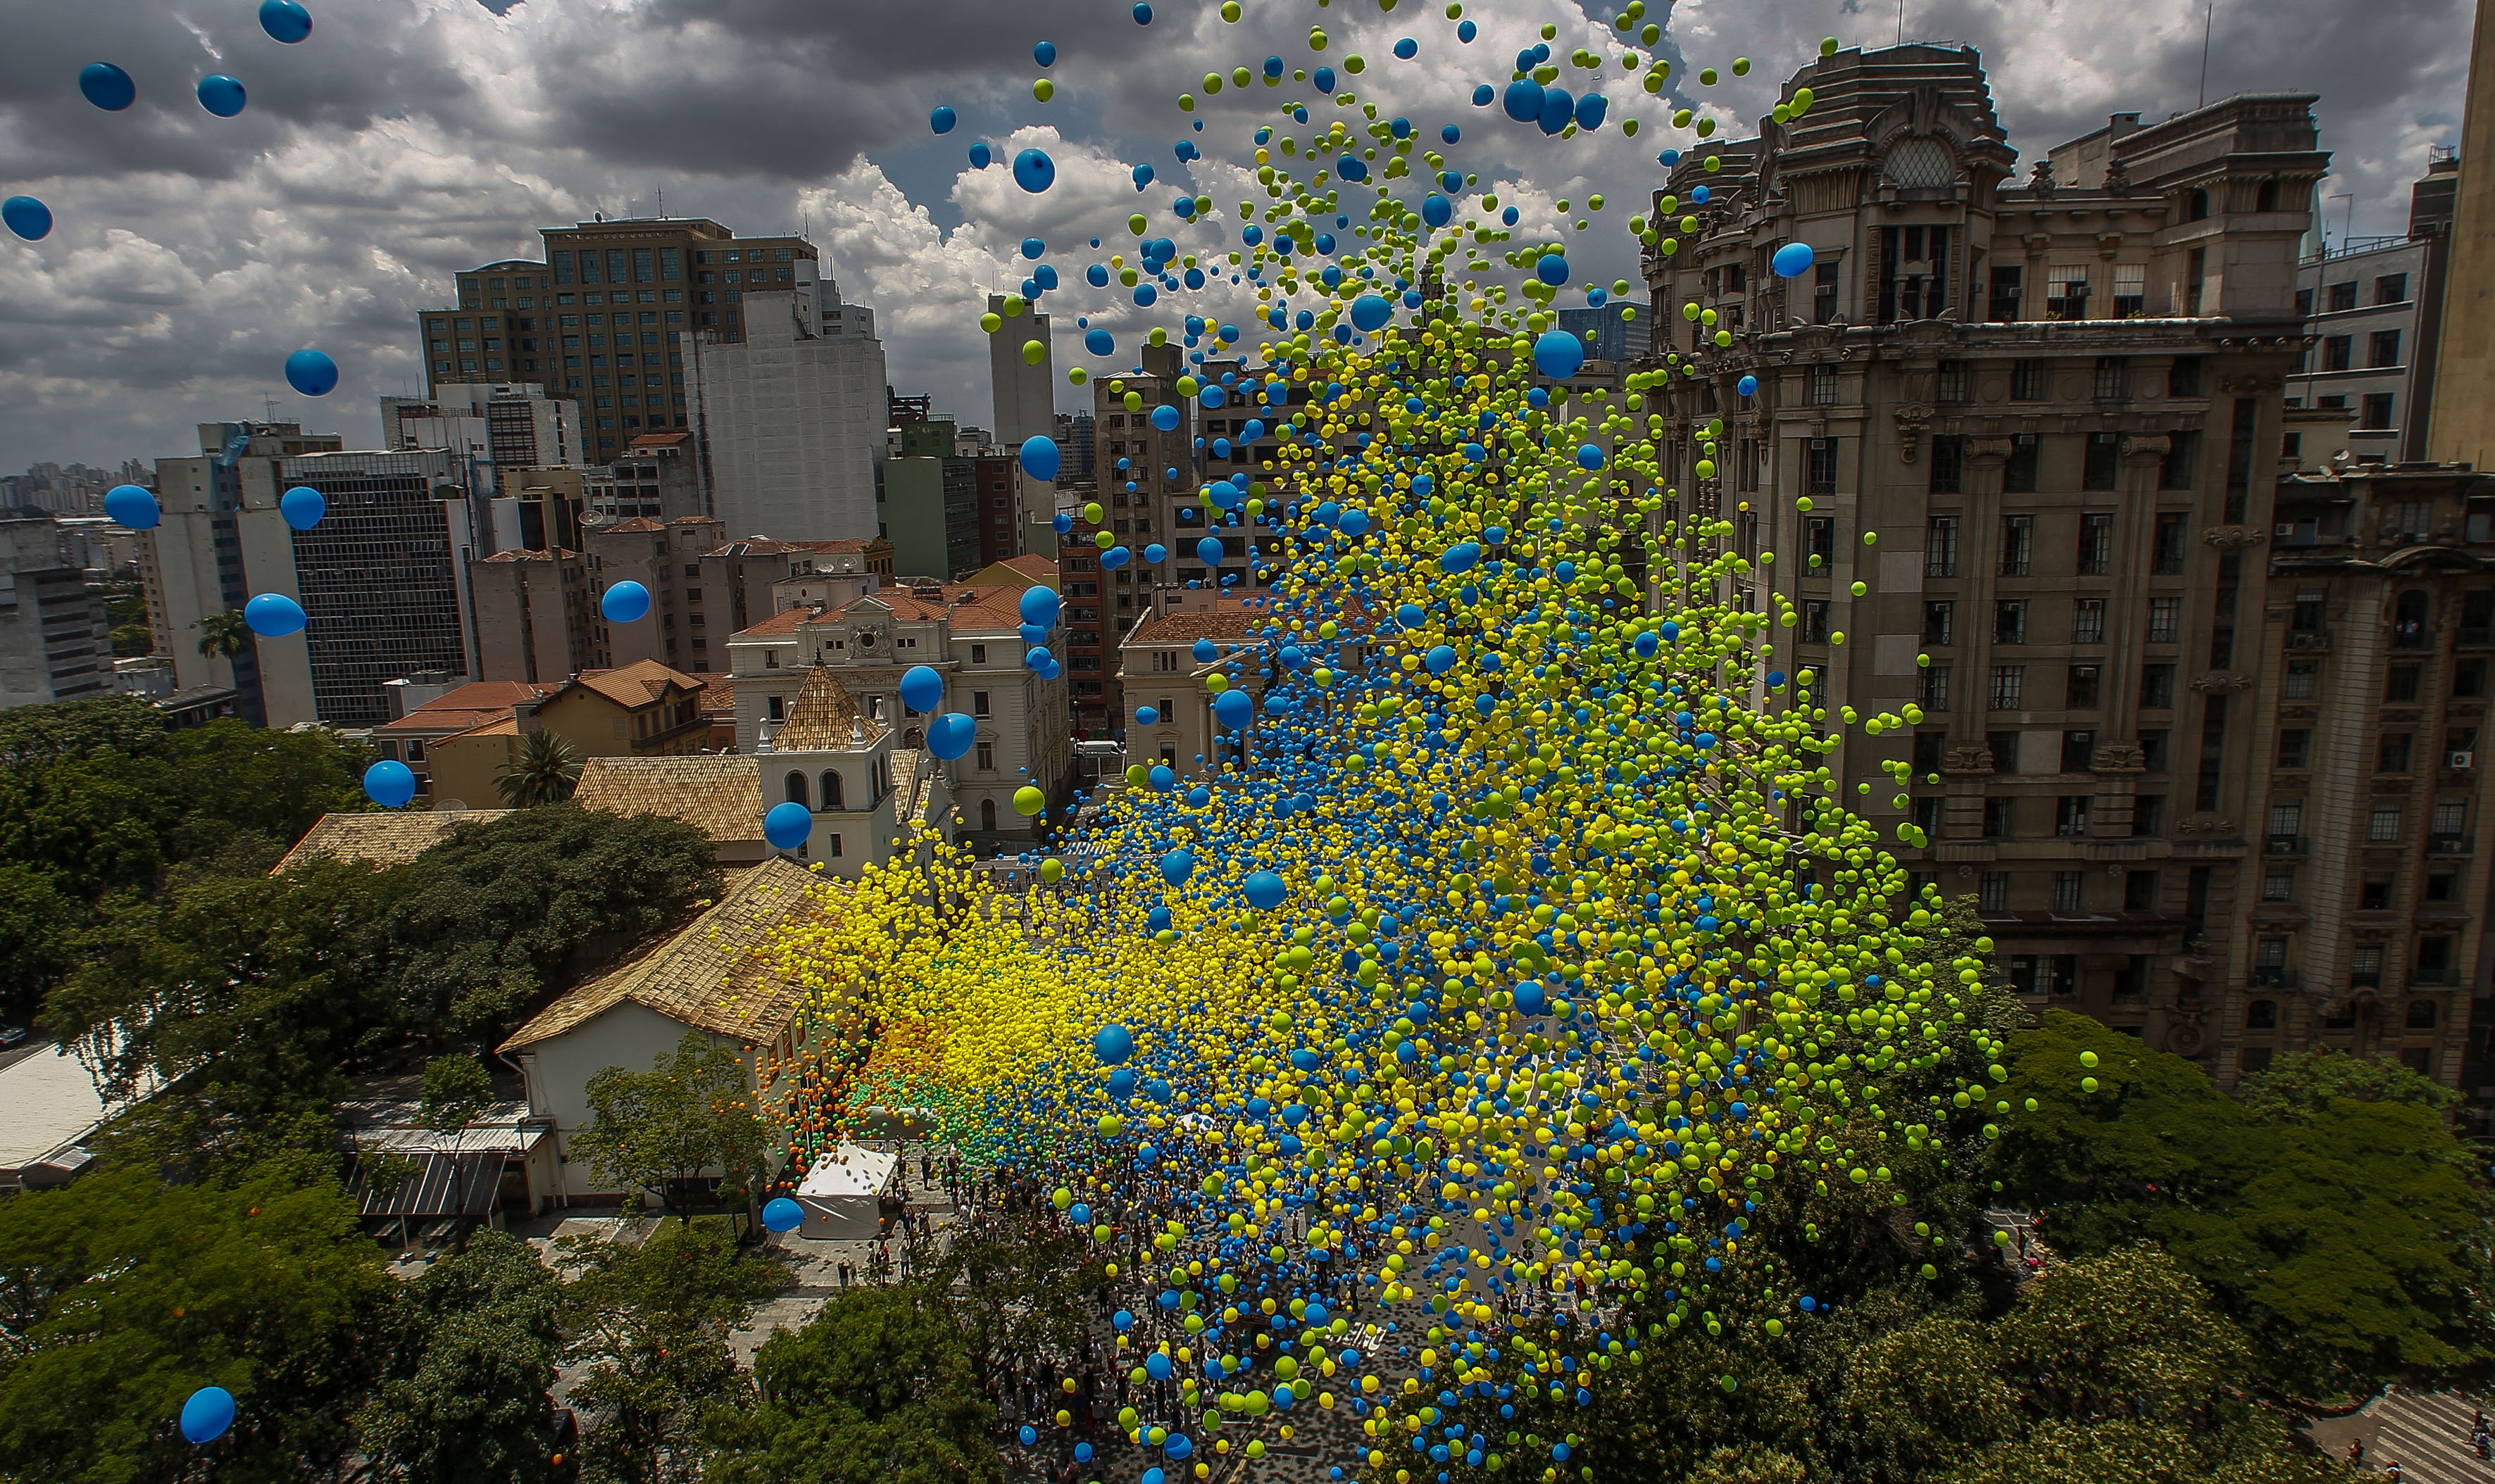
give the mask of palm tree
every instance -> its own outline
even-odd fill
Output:
[[[257,639],[240,611],[227,611],[206,616],[190,625],[201,633],[198,648],[200,654],[209,657],[223,657],[231,660],[252,647]]]
[[[523,737],[517,757],[499,772],[495,784],[508,807],[521,808],[570,799],[583,767],[580,751],[553,730],[541,728]]]

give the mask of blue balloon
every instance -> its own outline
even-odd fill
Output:
[[[943,697],[944,682],[940,674],[929,666],[917,665],[908,670],[899,682],[899,696],[905,706],[916,712],[933,712]]]
[[[1208,662],[1217,657],[1217,651],[1214,644],[1208,639],[1199,638],[1192,647],[1190,652],[1193,659],[1199,663]]]
[[[1575,99],[1566,90],[1556,87],[1545,89],[1539,115],[1535,122],[1546,135],[1559,135],[1575,120]]]
[[[1399,59],[1411,60],[1416,56],[1418,48],[1416,39],[1408,37],[1397,40],[1392,50]]]
[[[1777,277],[1789,279],[1799,277],[1812,268],[1815,258],[1815,251],[1809,244],[1795,242],[1779,247],[1771,257],[1771,268]]]
[[[1458,657],[1456,651],[1450,646],[1441,644],[1432,648],[1425,653],[1424,666],[1432,675],[1443,674],[1457,663]]]
[[[1157,709],[1148,706],[1137,707],[1134,714],[1137,725],[1151,726],[1158,723],[1159,717]]]
[[[966,713],[949,712],[935,719],[926,730],[927,748],[941,761],[957,760],[968,753],[975,742],[976,725],[974,719]]]
[[[1452,219],[1453,205],[1447,197],[1433,192],[1424,198],[1422,213],[1425,224],[1433,228],[1445,227]],[[1455,179],[1453,172],[1449,172],[1449,178]]]
[[[1034,61],[1042,68],[1052,66],[1057,56],[1057,49],[1053,43],[1044,40],[1037,43],[1033,48]]]
[[[1178,408],[1173,405],[1164,404],[1154,409],[1151,414],[1152,425],[1161,432],[1175,431],[1179,425],[1181,415]]]
[[[194,1444],[204,1444],[223,1435],[234,1420],[236,1408],[234,1398],[225,1388],[211,1385],[200,1388],[187,1399],[180,1413],[179,1428],[185,1439]]]
[[[290,385],[304,396],[324,396],[335,387],[339,379],[339,370],[333,359],[322,350],[306,348],[292,353],[285,362],[284,373]]]
[[[398,808],[409,803],[415,795],[416,779],[411,770],[401,763],[387,759],[373,763],[362,775],[362,786],[368,798],[385,808]]]
[[[26,196],[14,196],[0,202],[0,219],[15,235],[29,241],[41,240],[48,234],[53,225],[53,217],[48,207],[38,198]]]
[[[993,153],[990,145],[983,141],[972,144],[968,151],[968,158],[973,168],[984,169],[992,163]]]
[[[321,492],[308,486],[297,486],[287,490],[280,500],[280,513],[290,528],[296,530],[306,530],[316,528],[325,514],[325,499]]]
[[[1574,116],[1580,131],[1591,131],[1599,128],[1606,118],[1608,107],[1608,100],[1603,94],[1589,93],[1577,101]]]
[[[246,93],[243,83],[229,75],[218,74],[202,77],[197,87],[197,94],[201,106],[216,117],[229,118],[238,115],[246,106]]]
[[[1207,536],[1199,539],[1195,553],[1199,560],[1210,566],[1218,564],[1224,556],[1220,537]]]
[[[1245,691],[1234,689],[1224,692],[1214,701],[1213,709],[1216,720],[1220,727],[1226,730],[1239,730],[1245,728],[1252,717],[1253,703]]]
[[[1155,1350],[1147,1355],[1145,1362],[1146,1373],[1155,1380],[1168,1380],[1175,1372],[1171,1357]]]
[[[1032,478],[1042,481],[1055,481],[1062,466],[1061,450],[1053,439],[1044,435],[1034,435],[1024,441],[1020,449],[1020,459],[1023,469]]]
[[[281,594],[262,593],[251,598],[244,607],[245,623],[254,633],[262,637],[284,637],[301,631],[307,622],[305,612],[295,600]]]
[[[1102,1027],[1095,1035],[1093,1041],[1094,1056],[1102,1065],[1114,1067],[1123,1064],[1134,1053],[1134,1039],[1131,1032],[1123,1025],[1112,1024]]]
[[[1543,113],[1545,91],[1542,85],[1528,78],[1518,78],[1508,84],[1501,98],[1502,108],[1512,120],[1528,123],[1537,121]]]
[[[1758,388],[1757,377],[1750,375],[1743,375],[1737,384],[1738,394],[1745,398],[1755,396]]]
[[[1173,1433],[1168,1436],[1163,1447],[1165,1457],[1173,1461],[1184,1461],[1191,1456],[1193,1449],[1191,1441],[1186,1435]]]
[[[1279,905],[1288,896],[1287,887],[1280,875],[1269,870],[1257,870],[1248,876],[1244,885],[1244,893],[1250,906],[1262,911],[1268,911]]]
[[[311,34],[313,22],[308,11],[295,0],[263,0],[258,11],[258,18],[265,34],[278,42],[291,45],[302,42]]]
[[[1056,177],[1056,168],[1050,156],[1037,148],[1026,148],[1016,156],[1012,167],[1015,182],[1028,193],[1036,194],[1049,190]]]
[[[95,106],[109,111],[118,111],[128,108],[136,99],[135,83],[128,73],[116,65],[104,62],[87,64],[79,74],[78,84],[81,94]]]
[[[1565,286],[1570,276],[1570,267],[1564,256],[1557,253],[1547,253],[1534,263],[1534,276],[1544,284],[1554,287]]]
[[[1478,36],[1478,27],[1472,19],[1465,19],[1458,25],[1457,32],[1460,42],[1469,44]],[[1448,142],[1454,142],[1451,138]]]
[[[1170,851],[1159,863],[1160,873],[1167,884],[1174,886],[1183,885],[1191,877],[1195,863],[1192,852],[1183,849]]]
[[[109,489],[105,500],[105,508],[108,517],[132,530],[155,529],[161,523],[161,509],[154,494],[143,487],[133,484],[124,484]]]
[[[1085,335],[1086,351],[1095,356],[1107,356],[1113,354],[1115,349],[1114,338],[1106,328],[1093,328]]]
[[[1491,84],[1484,83],[1476,86],[1471,101],[1475,106],[1488,106],[1496,96]]]
[[[1093,1455],[1093,1445],[1088,1442],[1078,1442],[1075,1447],[1073,1456],[1077,1463],[1089,1463]],[[1128,1324],[1131,1324],[1131,1316],[1127,1316]]]
[[[1151,543],[1144,549],[1143,560],[1149,563],[1157,563],[1165,560],[1169,554],[1166,548],[1158,543]]]
[[[1026,1423],[1020,1429],[1018,1435],[1019,1440],[1026,1446],[1035,1445],[1038,1440],[1038,1434],[1036,1428]]]
[[[932,132],[939,136],[949,134],[956,126],[958,119],[955,109],[947,106],[939,106],[931,110],[930,121]]]
[[[1351,306],[1350,318],[1355,328],[1364,333],[1371,333],[1383,327],[1391,319],[1393,311],[1389,302],[1380,295],[1371,293],[1359,296]]]
[[[601,614],[609,622],[626,623],[637,621],[648,614],[653,600],[649,590],[640,583],[628,580],[610,586],[601,596],[600,606]]]
[[[1518,985],[1514,991],[1515,1004],[1518,1011],[1528,1017],[1541,1015],[1548,1011],[1548,996],[1545,987],[1537,981],[1525,981]]]
[[[762,1221],[767,1229],[777,1232],[790,1231],[802,1225],[804,1211],[797,1201],[785,1196],[779,1196],[766,1203],[762,1213]]]
[[[1534,343],[1532,354],[1536,370],[1544,376],[1556,379],[1564,379],[1575,375],[1583,367],[1586,358],[1584,343],[1577,335],[1555,329],[1544,332]]]
[[[1149,25],[1153,18],[1152,5],[1139,1],[1132,10],[1133,18],[1138,25]]]
[[[1587,443],[1581,446],[1577,453],[1576,460],[1580,467],[1589,470],[1599,469],[1604,467],[1605,461],[1604,453],[1598,445]]]
[[[1330,95],[1335,91],[1335,76],[1331,68],[1322,66],[1315,69],[1311,76],[1311,80],[1320,93]],[[1345,155],[1346,160],[1353,158]]]
[[[763,824],[763,831],[767,842],[777,850],[791,850],[804,843],[811,837],[814,817],[806,804],[793,802],[777,804],[766,813]]]
[[[1019,614],[1025,622],[1038,625],[1044,629],[1054,625],[1061,610],[1062,600],[1058,592],[1045,587],[1032,587],[1025,591],[1019,601]]]

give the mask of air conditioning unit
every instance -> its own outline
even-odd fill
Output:
[[[2474,769],[2474,751],[2464,750],[2456,750],[2449,753],[2447,757],[2447,767],[2456,771],[2469,771]]]
[[[2279,537],[2292,537],[2295,530],[2295,523],[2288,522],[2274,524],[2273,535]]]

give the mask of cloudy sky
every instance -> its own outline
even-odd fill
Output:
[[[989,421],[981,296],[1023,279],[1015,244],[1039,235],[1069,285],[1049,306],[1062,321],[1097,310],[1114,329],[1140,325],[1139,312],[1076,287],[1090,236],[1124,238],[1124,217],[1142,209],[1189,250],[1235,246],[1246,133],[1300,88],[1227,90],[1190,120],[1174,103],[1207,73],[1278,55],[1309,66],[1309,25],[1373,61],[1360,91],[1428,130],[1463,125],[1454,162],[1570,242],[1572,258],[1606,280],[1634,271],[1624,218],[1652,183],[1660,106],[1617,84],[1614,117],[1643,113],[1650,129],[1632,143],[1613,128],[1564,143],[1468,105],[1476,81],[1505,82],[1515,52],[1556,23],[1555,52],[1618,47],[1612,0],[1472,0],[1481,36],[1463,46],[1431,0],[1380,14],[1377,0],[1247,0],[1240,23],[1222,22],[1216,0],[1157,0],[1148,28],[1123,0],[315,0],[313,36],[289,47],[260,31],[254,0],[80,0],[15,7],[0,60],[0,193],[44,198],[58,226],[39,244],[0,235],[0,468],[189,452],[195,422],[277,412],[367,446],[379,436],[375,397],[421,387],[411,316],[445,299],[457,269],[539,251],[535,228],[608,213],[703,214],[747,234],[811,230],[847,298],[877,306],[893,382],[973,423]],[[2314,91],[2333,165],[2331,228],[2352,206],[2356,233],[2399,231],[2429,145],[2457,143],[2471,14],[2465,0],[2219,0],[2207,91]],[[2022,158],[2134,108],[2152,120],[2194,105],[2200,86],[2203,0],[1905,0],[1904,34],[1981,47],[2004,121]],[[1870,46],[1894,42],[1900,21],[1894,0],[1689,0],[1652,5],[1677,79],[1738,138],[1825,34]],[[1061,168],[1053,191],[1025,196],[1000,167],[970,169],[967,145],[1048,148]],[[79,98],[77,72],[91,60],[116,61],[138,79],[138,106],[106,114]],[[311,344],[337,357],[344,379],[324,400],[294,395],[279,374],[286,353]],[[192,91],[211,72],[242,78],[250,106],[231,120],[207,115]],[[1552,203],[1601,192],[1615,204],[1584,234],[1563,230]],[[1227,204],[1209,225],[1177,230],[1168,203],[1187,187]],[[1032,100],[1033,42],[1057,44],[1054,102]],[[1696,91],[1698,67],[1752,57],[1750,76]],[[926,119],[939,102],[958,109],[961,127],[937,139]],[[1141,162],[1159,178],[1139,196],[1127,175]],[[1421,43],[1411,63],[1388,57],[1404,35]],[[1173,148],[1195,139],[1208,158],[1186,166]]]

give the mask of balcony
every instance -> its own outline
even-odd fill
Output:
[[[2264,854],[2271,857],[2299,856],[2306,854],[2306,838],[2299,834],[2271,834],[2265,836]]]
[[[2409,976],[2410,986],[2449,986],[2461,983],[2458,968],[2450,966],[2441,966],[2427,967],[2421,966],[2412,970]]]
[[[2474,853],[2474,835],[2438,833],[2429,836],[2428,854],[2438,856],[2467,856]]]
[[[2382,984],[2382,971],[2378,969],[2351,970],[2349,977],[2349,984],[2351,988],[2379,988]]]
[[[2327,652],[2331,646],[2331,636],[2327,630],[2312,631],[2291,631],[2287,636],[2287,648],[2290,652],[2304,653]]]
[[[2248,983],[2252,987],[2273,989],[2293,989],[2297,987],[2297,975],[2295,969],[2283,966],[2257,966],[2251,972]]]

